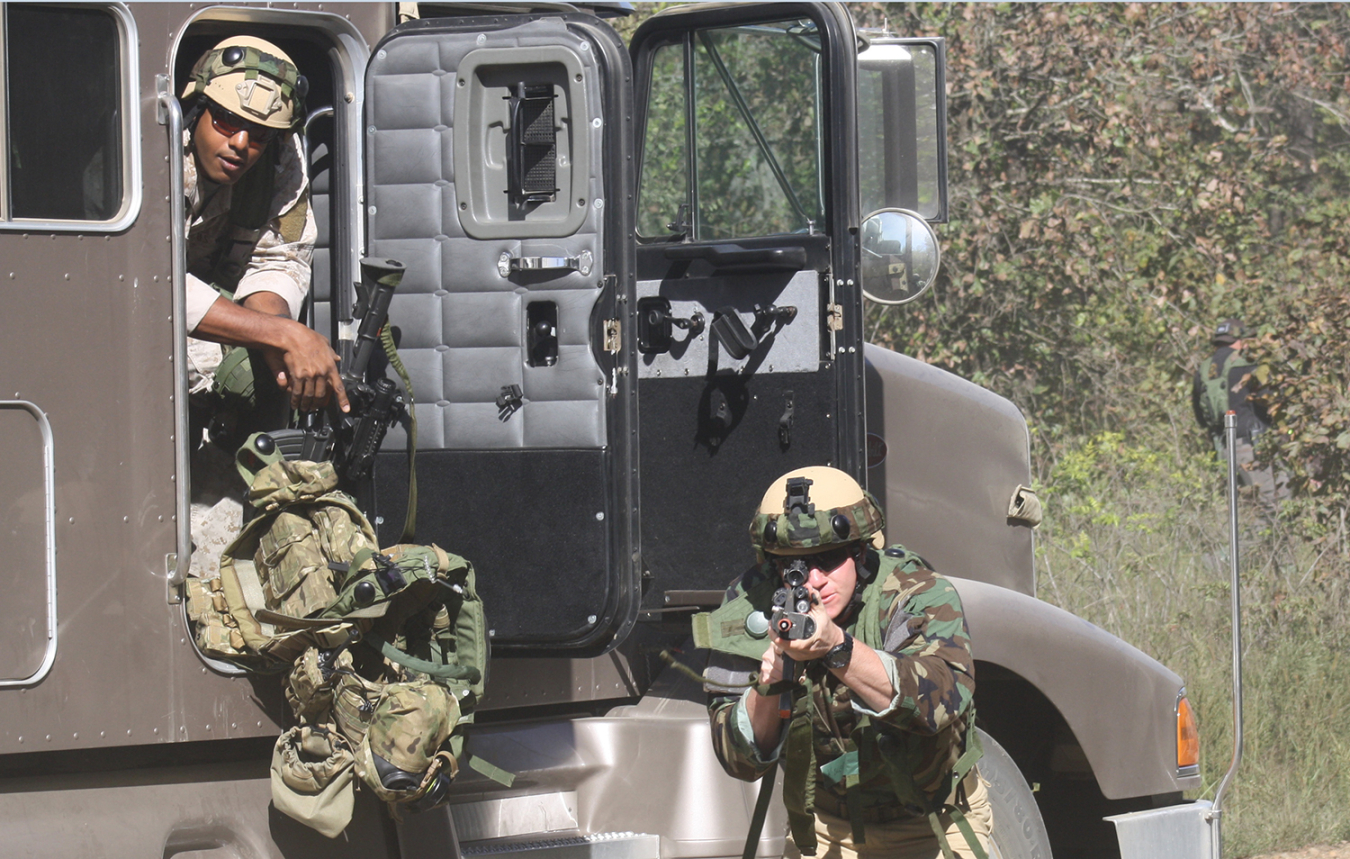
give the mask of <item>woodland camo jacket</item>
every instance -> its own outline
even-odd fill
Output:
[[[916,786],[938,803],[948,798],[935,795],[961,754],[975,686],[969,634],[957,592],[947,579],[927,568],[918,555],[894,545],[882,556],[870,552],[866,566],[879,570],[880,584],[871,586],[869,592],[882,600],[880,629],[884,630],[884,641],[865,641],[882,659],[896,693],[886,710],[872,711],[817,662],[808,668],[825,681],[814,685],[813,734],[818,768],[856,748],[851,736],[860,714],[870,717],[874,723],[908,733],[917,751],[913,773]],[[778,749],[765,758],[756,748],[742,697],[756,692],[752,688],[741,694],[711,692],[709,706],[715,750],[724,768],[732,776],[746,781],[758,779],[778,760]],[[860,784],[863,808],[897,804],[897,798],[889,779],[880,774]],[[816,790],[821,806],[843,808],[846,791],[817,770]],[[709,662],[744,678],[759,666],[743,658],[714,652]],[[774,572],[768,563],[749,574],[726,593],[727,602]],[[847,628],[860,642],[856,609],[847,617]]]

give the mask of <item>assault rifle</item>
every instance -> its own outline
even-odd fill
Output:
[[[798,558],[791,561],[782,572],[783,585],[773,594],[773,608],[771,623],[778,636],[783,639],[799,640],[811,637],[816,631],[815,620],[809,616],[813,597],[806,585],[810,570],[804,559]]]
[[[301,417],[301,427],[269,433],[278,449],[288,460],[332,461],[345,485],[370,476],[374,459],[390,426],[403,417],[408,407],[393,381],[382,375],[372,383],[367,380],[372,358],[381,347],[381,332],[387,323],[389,305],[404,273],[404,265],[396,260],[364,258],[360,262],[361,282],[356,284],[357,298],[352,310],[352,321],[357,322],[355,338],[340,338],[339,349],[341,378],[352,410],[344,415],[334,401],[325,413],[312,413]]]

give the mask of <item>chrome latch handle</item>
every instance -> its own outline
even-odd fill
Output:
[[[593,253],[585,249],[578,257],[541,256],[525,257],[515,257],[508,251],[501,252],[497,265],[499,275],[504,278],[509,277],[512,273],[526,271],[577,271],[583,275],[589,275],[593,267]]]

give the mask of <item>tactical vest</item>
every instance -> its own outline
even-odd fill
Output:
[[[946,859],[954,857],[938,815],[946,812],[955,821],[977,859],[987,859],[963,812],[946,798],[956,798],[962,781],[982,756],[973,707],[968,710],[964,749],[934,797],[919,788],[914,779],[919,752],[919,738],[902,732],[880,730],[869,717],[859,713],[850,739],[854,749],[818,768],[813,740],[811,676],[807,671],[803,683],[779,684],[759,691],[766,694],[793,693],[793,707],[783,751],[784,780],[783,794],[795,843],[804,855],[815,855],[817,844],[814,828],[815,776],[817,769],[832,782],[845,785],[854,842],[861,845],[865,838],[859,785],[872,780],[879,770],[885,773],[900,805],[920,808],[926,813]],[[747,631],[746,619],[756,612],[771,613],[773,595],[780,583],[773,577],[766,577],[715,611],[694,616],[694,646],[759,661],[767,645],[767,632],[758,636]],[[863,591],[861,609],[846,631],[874,650],[882,648],[885,634],[881,624],[881,586],[893,572],[905,573],[927,568],[919,556],[895,544],[882,555],[878,570]]]
[[[231,302],[261,235],[271,219],[271,207],[275,193],[275,179],[283,145],[289,145],[289,138],[283,137],[269,146],[257,163],[232,186],[228,223],[219,236],[209,261],[209,269],[201,278]],[[253,368],[266,366],[259,351],[238,347],[225,347],[223,359],[216,372],[213,390],[221,399],[221,411],[251,411],[257,409],[260,397],[279,400],[279,390],[269,372],[255,373]],[[308,211],[308,194],[306,190],[291,209],[279,216],[282,238],[289,242],[298,241],[303,233]],[[255,427],[244,426],[243,434]],[[273,423],[265,417],[263,423]]]

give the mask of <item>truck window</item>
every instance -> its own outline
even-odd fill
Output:
[[[640,190],[639,231],[645,238],[723,239],[814,231],[823,219],[820,39],[812,20],[789,21],[699,30],[657,49],[653,59]]]
[[[4,8],[4,192],[0,202],[0,220],[111,222],[123,212],[127,183],[127,161],[124,150],[124,115],[128,107],[124,81],[124,25],[109,10],[64,6],[6,4]]]

